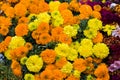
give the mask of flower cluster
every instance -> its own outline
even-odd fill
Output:
[[[114,3],[114,7],[112,3],[113,2],[109,1],[102,0],[102,2],[98,0],[58,0],[52,1],[54,0],[6,0],[0,2],[0,55],[2,55],[2,58],[0,58],[0,64],[5,63],[3,64],[11,68],[13,74],[21,80],[23,79],[26,80],[111,80],[109,79],[115,80],[119,80],[120,78],[114,79],[112,73],[120,68],[119,56],[120,54],[120,29],[119,24],[120,26],[119,4]],[[3,80],[8,78],[0,78]]]

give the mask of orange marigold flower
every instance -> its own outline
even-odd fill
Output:
[[[52,70],[56,69],[56,66],[53,64],[49,64],[45,66],[47,67],[44,69]]]
[[[69,4],[66,2],[64,2],[59,5],[59,10],[60,12],[64,10],[68,9]]]
[[[96,58],[94,58],[93,61],[98,64],[102,62],[102,59]]]
[[[11,50],[10,54],[12,59],[20,60],[21,58],[26,56],[28,52],[28,49],[26,47],[22,46],[20,47],[19,47],[13,50]]]
[[[84,59],[80,58],[78,59],[76,59],[73,64],[74,69],[75,69],[81,72],[85,71],[87,67],[86,65],[86,61]]]
[[[103,41],[103,37],[102,33],[98,32],[96,37],[92,40],[94,43],[99,43]]]
[[[42,52],[40,55],[45,63],[50,64],[54,62],[56,57],[56,54],[54,50],[50,49],[47,49],[43,51]]]
[[[64,78],[64,74],[60,71],[62,70],[56,69],[54,70],[53,71],[53,76],[54,80],[62,80]]]
[[[8,34],[9,30],[7,27],[3,26],[1,26],[0,29],[0,34],[1,34],[5,36]]]
[[[79,12],[80,3],[77,2],[77,0],[72,0],[70,3],[69,7],[71,10]]]
[[[101,11],[101,9],[102,9],[100,5],[96,4],[98,5],[94,5],[93,7],[95,11]]]
[[[25,46],[28,50],[32,50],[33,47],[31,43],[30,42],[26,42],[25,45]]]
[[[44,0],[40,0],[38,6],[39,13],[40,12],[44,12],[49,10],[49,6]]]
[[[13,18],[14,16],[14,8],[13,7],[9,7],[3,12],[5,13],[7,17]]]
[[[15,12],[15,15],[21,17],[21,16],[25,16],[27,12],[27,10],[25,6],[23,4],[19,3],[17,4],[16,4],[14,8]]]
[[[1,6],[1,10],[5,11],[6,9],[10,7],[10,4],[9,3],[5,3]]]
[[[66,34],[60,34],[59,37],[59,41],[63,43],[70,44],[71,44],[72,40],[71,37],[70,37]]]
[[[23,23],[19,24],[15,27],[15,34],[18,36],[23,36],[28,34],[28,25]]]
[[[38,6],[36,4],[32,3],[31,2],[28,8],[28,10],[31,12],[29,13],[33,13],[38,14],[39,13]]]
[[[28,24],[29,20],[27,17],[21,17],[20,19],[19,17],[18,24],[19,24],[23,23]]]
[[[75,76],[71,75],[69,76],[68,76],[66,80],[80,80],[80,78],[76,78]]]
[[[38,39],[41,33],[37,30],[34,30],[32,33],[32,38],[34,39]]]
[[[14,74],[14,75],[19,76],[23,75],[22,74],[21,68],[22,69],[19,63],[20,62],[15,61],[17,60],[12,60],[11,68]]]
[[[48,33],[49,31],[49,24],[45,22],[44,22],[40,23],[40,24],[37,29],[40,33]]]
[[[40,74],[35,74],[34,78],[35,76],[35,80],[40,80]]]
[[[64,24],[73,24],[73,15],[71,11],[67,9],[62,11],[61,10],[61,14],[64,20]],[[67,13],[67,14],[66,15],[66,13]]]
[[[110,78],[108,69],[106,65],[107,64],[101,63],[97,68],[94,73],[97,78],[96,80],[109,80]]]
[[[3,17],[5,16],[0,16],[0,26],[3,26],[9,28],[12,23],[11,24],[11,19],[9,18]]]
[[[50,42],[52,41],[50,40],[52,40],[50,35],[47,33],[42,33],[40,36],[39,41],[42,42],[40,43],[44,45]]]
[[[67,59],[64,57],[60,58],[58,61],[57,59],[55,65],[59,68],[61,68],[67,63]]]
[[[44,70],[43,72],[41,72],[40,76],[40,80],[52,80],[53,77],[52,70],[49,70],[48,69]]]
[[[79,10],[81,14],[83,14],[88,17],[91,15],[93,10],[92,10],[91,6],[87,5],[88,4],[84,4],[80,6]]]
[[[0,53],[5,51],[6,49],[7,51],[7,47],[5,43],[4,42],[4,41],[0,43]]]
[[[11,36],[7,36],[4,41],[7,46],[8,46],[10,42],[12,37]]]
[[[91,15],[96,18],[101,19],[101,15],[100,12],[96,11],[93,11]]]
[[[20,0],[19,4],[20,3],[22,4],[28,9],[29,6],[31,2],[31,0]]]
[[[58,41],[59,39],[59,35],[62,34],[63,34],[63,28],[61,27],[56,27],[51,30],[52,38],[53,41]]]
[[[90,18],[89,17],[82,13],[80,14],[79,15],[80,20],[86,19]]]

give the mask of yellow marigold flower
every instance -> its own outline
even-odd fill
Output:
[[[64,33],[70,36],[71,37],[76,36],[77,32],[77,29],[70,25],[66,26],[64,28]]]
[[[11,51],[10,49],[6,50],[4,53],[5,57],[9,60],[11,60],[10,50]]]
[[[35,14],[31,14],[28,16],[28,20],[31,21],[36,19],[37,17],[37,15]]]
[[[28,58],[27,57],[23,57],[20,59],[20,63],[23,65],[25,65],[26,62]]]
[[[78,55],[77,51],[75,49],[71,48],[70,47],[69,55],[68,53],[67,59],[71,61],[75,61],[73,60],[77,59]]]
[[[44,12],[39,14],[38,13],[37,17],[40,22],[44,22],[49,23],[50,19],[50,15],[46,12]]]
[[[104,32],[107,32],[107,35],[110,36],[112,32],[115,28],[115,26],[113,25],[105,25],[103,29]]]
[[[52,20],[52,23],[54,27],[57,27],[61,25],[61,23],[62,25],[64,21],[62,17],[57,17],[57,18]]]
[[[63,67],[61,70],[63,73],[71,73],[72,69],[73,69],[73,65],[69,62],[67,62]]]
[[[18,36],[14,36],[14,38],[13,36],[9,44],[8,48],[10,49],[14,49],[21,46],[24,46],[25,42],[26,43],[24,39],[23,38]]]
[[[97,30],[102,29],[102,21],[96,18],[92,18],[94,19],[90,19],[88,22],[88,27],[92,29]]]
[[[58,10],[56,11],[51,12],[51,17],[55,19],[59,17],[61,17],[61,15],[59,11]]]
[[[37,55],[34,55],[30,56],[27,60],[25,64],[26,64],[28,70],[32,72],[39,72],[43,65],[43,61],[42,58]]]
[[[85,46],[80,46],[78,52],[79,50],[80,55],[84,57],[88,57],[92,55],[93,54],[92,49],[92,47],[88,45],[83,45]]]
[[[109,49],[106,44],[102,43],[96,43],[98,44],[94,45],[93,50],[93,54],[98,58],[102,59],[107,57],[109,53]]]
[[[24,79],[27,80],[35,80],[35,78],[33,74],[27,73],[26,75],[25,73]]]
[[[88,45],[86,46],[91,46],[92,48],[93,44],[93,43],[91,39],[84,38],[81,42],[82,47],[83,46]]]
[[[78,51],[80,44],[78,41],[74,41],[76,42],[72,42],[70,45],[70,47],[74,49],[78,52]]]
[[[84,34],[87,38],[92,39],[95,37],[96,37],[97,33],[97,30],[91,29],[87,29],[89,30],[84,30]]]
[[[62,56],[67,57],[69,53],[70,49],[70,48],[67,44],[63,43],[60,43],[60,45],[59,43],[57,47],[55,47],[55,51],[58,56]]]
[[[74,70],[73,75],[78,78],[80,78],[80,76],[81,72],[77,70]]]
[[[28,24],[28,29],[31,31],[35,30],[36,28],[37,30],[38,24],[39,23],[32,22]]]
[[[52,1],[49,3],[50,11],[53,11],[58,10],[59,6],[60,6],[60,2],[58,1]]]

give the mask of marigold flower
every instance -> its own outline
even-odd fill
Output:
[[[32,50],[33,47],[31,43],[27,42],[26,41],[25,46],[28,50]]]
[[[35,80],[35,78],[33,74],[27,73],[26,75],[25,73],[24,79],[27,80]]]
[[[103,63],[101,64],[97,67],[97,68],[94,73],[97,78],[97,80],[109,80],[110,78],[108,71],[108,70],[107,66]]]
[[[15,75],[20,77],[22,74],[21,68],[22,69],[20,64],[18,64],[20,63],[15,60],[12,60],[11,68],[14,74]]]
[[[74,76],[75,75],[71,75],[69,76],[68,76],[66,80],[79,80],[81,79]]]
[[[40,12],[44,12],[49,11],[49,5],[43,0],[44,1],[40,0],[38,6],[39,13]]]
[[[101,6],[97,4],[98,5],[94,5],[93,7],[95,11],[100,11],[102,7]]]
[[[64,57],[60,57],[60,59],[56,60],[56,61],[55,65],[59,68],[61,68],[67,63],[67,59]]]
[[[49,31],[49,24],[45,22],[41,22],[38,27],[37,30],[41,33],[48,33]]]
[[[62,80],[64,77],[64,75],[61,70],[57,69],[56,69],[54,70],[53,71],[53,78],[57,80]]]
[[[59,41],[63,43],[70,44],[71,44],[72,40],[71,37],[70,37],[66,34],[60,34],[59,37]]]
[[[49,3],[49,7],[51,12],[55,10],[58,10],[60,3],[59,1],[52,1]]]
[[[90,5],[84,4],[80,6],[79,10],[81,14],[84,14],[89,17],[91,14],[93,10],[92,9]]]
[[[72,27],[74,26],[67,25],[69,26],[65,26],[64,29],[64,33],[71,37],[72,37],[76,36],[77,32],[77,28]]]
[[[84,45],[92,47],[93,45],[93,43],[91,39],[84,38],[83,40],[82,38],[81,44],[80,42],[81,46],[86,46]]]
[[[23,36],[28,34],[28,28],[27,24],[26,24],[20,23],[22,24],[18,24],[15,28],[15,32],[16,36]]]
[[[38,14],[39,12],[38,7],[39,6],[33,3],[30,3],[30,7],[29,5],[28,9],[30,12],[31,13]]]
[[[0,34],[3,34],[1,35],[6,36],[8,34],[9,30],[8,28],[4,26],[0,26]]]
[[[43,61],[42,58],[37,55],[33,55],[31,56],[27,59],[26,63],[25,63],[28,70],[32,72],[39,72],[41,69],[43,65]]]
[[[92,41],[94,42],[92,43],[98,43],[102,42],[103,38],[103,37],[102,33],[98,32],[97,33],[97,34],[95,38],[94,37]]]
[[[39,38],[40,44],[43,44],[44,45],[50,42],[52,41],[50,40],[52,40],[50,35],[47,33],[42,33]],[[39,44],[39,43],[38,42],[38,44]]]
[[[85,36],[90,39],[91,39],[95,38],[97,34],[97,30],[92,29],[88,29],[83,31]]]
[[[27,57],[23,57],[20,59],[20,63],[23,65],[25,65],[26,62],[28,58]]]
[[[56,57],[56,54],[54,50],[50,49],[47,49],[43,51],[40,53],[40,55],[45,63],[50,64],[54,62]]]
[[[96,43],[98,44],[94,45],[93,50],[93,54],[98,58],[102,59],[108,56],[109,52],[109,49],[106,44],[102,43]]]
[[[28,24],[29,21],[27,17],[21,17],[20,19],[19,17],[18,24],[24,23],[22,24]]]
[[[58,8],[59,11],[61,12],[66,9],[68,8],[69,4],[66,2],[64,2],[60,4]]]
[[[14,8],[15,12],[15,15],[21,17],[21,16],[25,16],[27,12],[27,10],[25,6],[23,4],[19,3],[17,4],[16,4]]]
[[[65,73],[66,73],[70,74],[73,68],[73,65],[69,62],[67,62],[61,69],[62,72]]]
[[[21,46],[24,46],[25,42],[26,43],[24,39],[21,37],[16,36],[12,37],[12,38],[9,44],[8,48],[10,49],[14,49]]]
[[[48,69],[44,70],[43,72],[41,72],[40,76],[40,80],[51,80],[53,77],[52,70],[49,70]]]
[[[14,16],[14,8],[13,7],[9,7],[3,12],[5,13],[7,17],[13,18]]]
[[[73,64],[74,69],[75,69],[81,72],[85,71],[87,67],[86,65],[86,61],[84,59],[80,58],[78,59],[76,59]]]
[[[95,17],[93,18],[101,19],[101,15],[100,12],[96,11],[93,11],[91,15],[91,16]]]

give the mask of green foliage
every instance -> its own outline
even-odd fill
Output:
[[[0,80],[21,80],[13,74],[11,68],[1,63],[0,64]]]

